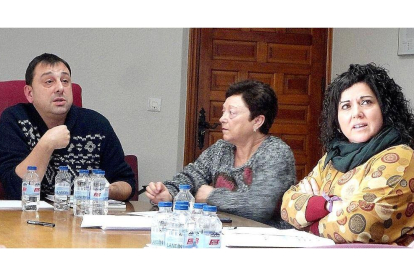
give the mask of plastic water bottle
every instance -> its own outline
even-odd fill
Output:
[[[207,203],[194,203],[192,213],[191,211],[191,215],[194,219],[198,220],[203,214],[203,206],[207,205]]]
[[[93,180],[96,176],[98,171],[99,173],[100,169],[92,169],[89,178],[90,176],[90,180],[93,181]]]
[[[99,169],[91,169],[90,172],[89,177],[90,183],[92,183],[94,179],[97,175],[97,171],[98,172],[101,170]]]
[[[185,209],[186,216],[188,216],[186,225],[183,230],[184,236],[184,241],[183,248],[191,248],[195,246],[196,244],[196,231],[195,233],[196,226],[195,221],[192,216],[192,215],[188,209],[189,209],[189,204],[191,204],[187,201],[176,201],[174,206],[180,205],[184,205],[188,208]],[[207,203],[199,203],[198,204],[204,205]]]
[[[90,190],[90,185],[89,170],[80,170],[78,175],[74,180],[74,186],[73,207],[73,211],[75,216],[82,216],[89,213]]]
[[[196,225],[195,221],[189,212],[189,217],[187,221],[185,234],[184,237],[184,248],[192,248],[196,246]]]
[[[183,212],[186,217],[186,223],[183,229],[182,230],[184,238],[183,248],[192,248],[194,247],[195,239],[195,221],[192,219],[191,214],[189,210],[189,202],[187,201],[176,201],[175,206],[180,205],[182,205],[186,207],[184,211]]]
[[[199,236],[199,240],[197,246],[199,248],[221,248],[221,240],[222,224],[216,213],[217,211],[217,206],[204,205],[203,208],[203,216],[198,220]]]
[[[194,222],[194,247],[198,247],[197,246],[199,239],[199,235],[198,220],[202,217],[203,213],[203,206],[208,204],[204,203],[194,203],[193,209],[191,215],[191,217]]]
[[[109,184],[105,177],[105,172],[99,169],[96,174],[91,183],[90,198],[90,214],[95,215],[107,215],[108,211]]]
[[[172,213],[172,202],[159,202],[158,205],[159,209],[158,213],[154,215],[152,219],[151,232],[151,246],[154,247],[164,247],[165,245],[165,235],[167,227],[167,223]]]
[[[28,166],[27,172],[23,178],[22,185],[22,211],[38,211],[40,199],[40,190],[41,186],[40,179],[36,171],[38,167],[34,166]]]
[[[55,178],[54,201],[54,210],[57,211],[64,211],[69,210],[70,206],[71,184],[71,176],[68,171],[68,167],[66,166],[61,166],[59,167],[59,171],[57,174]]]
[[[190,192],[190,185],[186,184],[180,184],[179,187],[179,192],[174,198],[174,206],[176,201],[188,201],[189,203],[189,211],[192,212],[194,201],[195,203],[195,199],[194,197]]]
[[[185,244],[185,240],[187,236],[187,223],[189,218],[188,205],[186,204],[177,204],[174,206],[174,210],[167,222],[167,227],[165,237],[165,244],[166,248],[184,248]]]

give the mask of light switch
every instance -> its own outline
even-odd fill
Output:
[[[148,103],[147,110],[149,111],[156,112],[160,112],[161,110],[161,99],[159,98],[150,98],[148,99]]]

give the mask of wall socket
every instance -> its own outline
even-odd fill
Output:
[[[156,112],[160,112],[161,110],[161,99],[159,98],[149,98],[148,101],[147,110],[149,111]]]

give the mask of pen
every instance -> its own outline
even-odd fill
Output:
[[[29,224],[38,225],[50,227],[55,227],[55,224],[53,223],[45,222],[30,220],[28,220],[27,223]]]

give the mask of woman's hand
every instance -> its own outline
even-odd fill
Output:
[[[306,177],[299,183],[299,187],[301,192],[313,195],[319,195],[320,191],[319,192],[319,187],[317,184],[315,179],[311,177]]]
[[[206,185],[202,185],[198,190],[195,196],[195,198],[196,202],[205,203],[207,202],[207,199],[210,194],[214,189],[212,186]]]
[[[161,182],[150,182],[146,188],[146,192],[145,193],[146,195],[152,202],[157,204],[159,202],[163,201],[172,202],[172,197],[165,185]]]

